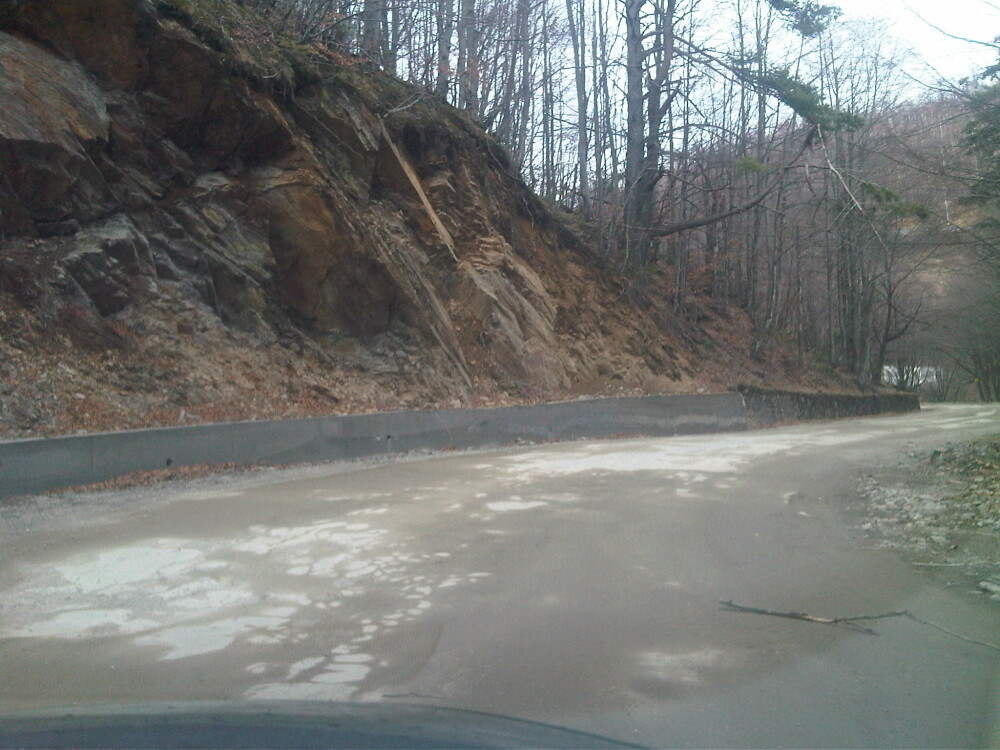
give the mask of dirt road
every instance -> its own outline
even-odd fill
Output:
[[[72,498],[36,498],[0,506],[0,710],[85,702],[288,699],[404,702],[468,708],[548,722],[652,746],[771,747],[965,747],[991,742],[998,652],[899,616],[868,623],[877,633],[727,610],[718,601],[832,617],[906,610],[970,639],[1000,641],[1000,607],[949,589],[888,551],[871,548],[854,512],[860,477],[909,453],[1000,429],[1000,408],[932,407],[918,414],[701,437],[576,443],[442,456],[392,464],[319,467]]]

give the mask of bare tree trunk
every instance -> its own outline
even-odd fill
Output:
[[[443,99],[447,99],[450,85],[452,36],[454,32],[454,0],[437,0],[437,64],[435,94]]]
[[[363,54],[371,61],[378,64],[382,63],[386,46],[385,27],[385,17],[386,9],[385,0],[364,0],[363,7],[361,49]]]
[[[502,78],[502,84],[496,95],[488,113],[483,116],[484,129],[492,130],[495,136],[508,150],[512,150],[517,116],[514,106],[515,91],[530,98],[531,90],[525,90],[522,85],[523,81],[518,75],[519,65],[523,64],[524,45],[520,42],[528,36],[530,8],[529,0],[517,0],[512,26],[507,30],[506,35],[510,37],[507,43],[506,65],[502,67],[498,65],[496,78]]]
[[[573,51],[576,94],[577,166],[577,190],[584,213],[589,213],[591,194],[590,190],[589,157],[588,98],[586,68],[587,53],[586,46],[584,3],[580,0],[566,0],[567,20]]]
[[[667,83],[674,52],[674,33],[673,26],[676,0],[667,0],[665,5],[656,5],[653,10],[652,29],[647,28],[642,19],[643,0],[624,0],[626,68],[626,115],[625,204],[624,217],[626,265],[634,270],[646,268],[653,256],[652,223],[654,212],[656,186],[660,178],[660,126],[671,97],[664,104],[663,93]],[[651,39],[653,46],[647,50],[645,39]]]
[[[475,0],[460,0],[459,20],[457,29],[458,43],[458,81],[459,89],[458,106],[479,116],[479,73],[477,20],[475,10]]]
[[[512,155],[515,165],[523,166],[528,148],[528,139],[529,123],[532,107],[532,71],[534,46],[533,41],[534,34],[530,22],[530,7],[526,19],[524,35],[521,41],[521,55],[522,63],[519,96],[520,102],[516,133],[513,139]]]

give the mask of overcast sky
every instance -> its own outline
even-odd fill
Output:
[[[920,20],[918,15],[951,34],[988,42],[1000,34],[1000,3],[986,0],[826,0],[831,4],[838,5],[844,10],[845,18],[881,17],[889,21],[892,32],[947,77],[956,78],[980,71],[984,67],[996,61],[996,53],[987,48],[949,39]]]

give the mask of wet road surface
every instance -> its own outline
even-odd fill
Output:
[[[994,720],[996,653],[901,617],[872,622],[878,637],[831,626],[729,611],[719,601],[835,617],[905,609],[973,639],[1000,641],[1000,607],[943,587],[886,551],[868,548],[850,513],[860,472],[920,450],[999,431],[1000,409],[990,406],[944,406],[909,415],[696,437],[583,442],[441,456],[392,464],[318,467],[87,496],[23,499],[0,506],[0,711],[78,703],[186,700],[322,700],[415,703],[473,709],[545,722],[652,746],[737,747],[960,747],[984,744]]]

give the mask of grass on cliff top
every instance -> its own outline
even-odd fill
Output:
[[[291,92],[302,79],[310,77],[308,58],[305,47],[275,34],[266,20],[253,11],[230,0],[157,0],[156,7],[161,16],[174,19],[194,33],[204,44],[224,56],[232,72],[259,88],[272,91]]]
[[[400,129],[407,124],[439,123],[473,136],[482,136],[467,115],[391,75],[377,71],[359,59],[337,53],[321,43],[304,43],[287,34],[276,33],[266,18],[232,0],[156,0],[156,6],[161,16],[173,19],[190,30],[206,45],[224,57],[233,73],[247,80],[260,89],[289,95],[303,85],[323,81],[348,88],[355,92],[372,112],[392,119],[392,125]]]
[[[156,0],[156,7],[162,16],[174,19],[190,30],[206,45],[225,57],[231,70],[261,89],[289,94],[304,84],[326,81],[353,89],[371,111],[386,117],[390,126],[399,130],[410,124],[426,127],[430,123],[456,130],[479,141],[491,156],[505,166],[509,166],[508,156],[463,111],[444,105],[438,98],[388,74],[377,71],[360,60],[334,52],[320,43],[304,43],[287,34],[276,33],[266,18],[232,0]]]

